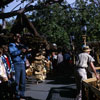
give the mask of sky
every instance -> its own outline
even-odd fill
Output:
[[[5,8],[5,12],[10,12],[14,7],[20,3],[20,1],[20,0],[19,1],[19,2],[16,2],[16,0],[13,0],[15,1],[11,3],[8,5],[9,6]],[[76,1],[74,0],[66,0],[70,5],[72,3]],[[21,7],[23,7],[25,5],[23,4]],[[19,5],[18,7],[20,7]],[[17,7],[16,9],[18,9]]]
[[[15,0],[14,1],[9,4],[9,5],[5,7],[5,12],[4,10],[5,13],[10,12],[11,12],[14,7],[20,3],[20,0],[16,0],[19,2],[15,2],[17,1]],[[70,4],[76,1],[74,0],[65,0]],[[21,4],[23,5],[19,6],[15,9],[13,10],[18,10],[18,7],[24,7],[25,5],[26,4]],[[0,23],[1,25],[2,21],[0,18]],[[10,17],[9,20],[11,19]],[[7,20],[8,20],[8,19],[7,18]]]

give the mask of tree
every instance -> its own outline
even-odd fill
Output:
[[[0,18],[8,18],[12,16],[19,15],[17,14],[22,14],[31,11],[32,15],[30,17],[30,14],[27,14],[27,16],[33,23],[36,28],[40,34],[48,39],[49,41],[58,43],[60,45],[64,44],[69,45],[69,38],[72,33],[74,33],[75,38],[74,43],[75,41],[76,48],[81,46],[83,43],[82,39],[82,35],[85,34],[87,35],[87,42],[89,41],[93,41],[97,40],[97,42],[100,38],[99,31],[100,33],[100,4],[99,0],[76,0],[76,2],[74,4],[70,5],[66,3],[63,2],[63,0],[37,0],[37,4],[36,5],[32,5],[32,4],[34,1],[35,0],[30,1],[30,0],[22,0],[22,4],[25,1],[27,1],[28,2],[26,6],[23,8],[19,9],[15,11],[15,10],[11,12],[7,13],[0,13]],[[83,31],[82,30],[82,29],[85,25],[87,28],[87,30]],[[87,2],[90,1],[89,3]],[[61,39],[61,43],[60,41]]]
[[[31,4],[36,1],[34,0],[32,0],[30,1],[29,2],[24,8],[14,11],[7,13],[0,13],[0,19],[4,19],[7,18],[21,14],[19,15],[24,14],[26,13],[24,12],[30,11],[35,9],[39,9],[40,5],[36,6],[38,5],[34,6],[32,4],[30,7],[30,3]],[[41,4],[45,6],[45,5],[58,2],[60,3],[64,0],[54,0],[50,1],[52,0],[48,0],[43,3]],[[35,28],[36,27],[33,27],[34,33],[37,34],[37,32]],[[25,2],[23,1],[27,1],[29,0],[21,0],[21,3]],[[3,0],[3,4],[5,1]],[[32,26],[33,26],[30,22],[32,28]],[[40,0],[37,1],[40,2]],[[5,4],[4,5],[5,7]],[[16,8],[16,7],[15,6],[15,8]]]
[[[96,0],[92,0],[92,1],[88,3],[88,0],[76,0],[76,1],[74,5],[75,6],[71,6],[70,9],[71,12],[69,13],[71,18],[70,23],[72,23],[68,26],[70,26],[69,30],[69,34],[70,32],[74,32],[74,34],[76,39],[75,42],[76,48],[77,48],[81,47],[83,43],[82,39],[82,35],[85,34],[87,35],[87,42],[89,41],[93,41],[97,40],[97,42],[100,38],[99,32],[100,30],[100,18],[99,20],[100,14],[100,2],[98,0],[94,1]],[[85,25],[87,28],[87,30],[82,30],[82,29]]]
[[[64,9],[63,8],[60,4],[56,3],[56,4],[49,5],[44,8],[45,7],[41,6],[41,10],[34,11],[32,15],[30,16],[31,20],[33,20],[35,23],[35,25],[39,32],[42,36],[46,37],[46,39],[52,43],[55,43],[61,46],[63,46],[65,44],[67,46],[69,46],[69,36],[64,26],[66,18],[66,10]]]

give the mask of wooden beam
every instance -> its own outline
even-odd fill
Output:
[[[95,67],[96,70],[100,70],[100,67]]]
[[[96,77],[92,77],[94,78],[90,78],[88,79],[82,81],[86,83],[97,81]]]

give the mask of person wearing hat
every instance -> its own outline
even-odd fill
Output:
[[[99,79],[99,76],[96,72],[96,70],[93,62],[96,61],[94,59],[90,54],[91,48],[90,50],[89,46],[84,46],[82,49],[83,52],[78,55],[77,57],[75,69],[75,76],[76,80],[77,92],[77,100],[82,100],[82,80],[86,80],[87,78],[87,68],[90,66],[94,73],[97,79]]]

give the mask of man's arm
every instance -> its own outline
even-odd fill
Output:
[[[97,73],[94,65],[93,62],[90,62],[90,66],[95,74],[95,75],[98,81],[100,79],[99,75]]]
[[[16,45],[14,43],[10,43],[9,47],[9,51],[12,56],[17,56],[21,54],[22,53],[21,50],[17,49]]]

